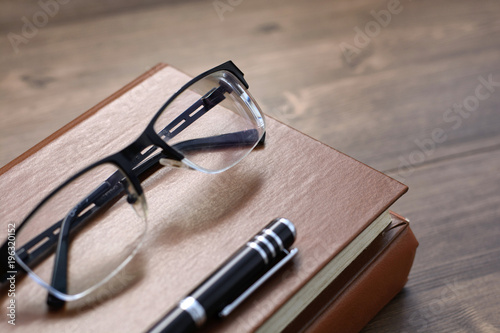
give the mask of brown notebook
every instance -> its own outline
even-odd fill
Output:
[[[46,292],[27,277],[16,280],[16,329],[29,331],[117,331],[140,332],[149,327],[216,268],[232,253],[275,217],[284,216],[296,224],[298,235],[295,245],[300,253],[279,274],[265,284],[229,317],[209,326],[219,332],[235,332],[283,329],[302,313],[317,308],[318,323],[327,323],[333,319],[328,314],[343,300],[360,301],[353,290],[356,283],[370,284],[360,277],[371,276],[376,259],[357,275],[352,275],[348,289],[325,296],[333,280],[341,279],[342,266],[331,276],[323,274],[336,260],[348,267],[365,248],[392,222],[387,210],[407,189],[405,185],[271,118],[267,118],[267,134],[265,147],[255,150],[237,166],[221,174],[211,175],[184,170],[170,170],[159,176],[155,175],[143,183],[149,207],[148,234],[140,252],[115,280],[115,284],[81,300],[69,303],[64,311],[49,314],[42,296]],[[44,197],[46,189],[92,162],[123,147],[140,133],[161,105],[189,77],[173,68],[165,65],[158,65],[0,170],[0,191],[10,194],[2,198],[2,224],[21,221],[25,212]],[[396,266],[386,273],[403,277],[389,287],[391,297],[403,286],[412,259],[405,257],[403,267]],[[390,299],[385,295],[365,311],[363,325]],[[337,299],[331,304],[315,305],[314,300],[321,298]],[[0,299],[2,306],[7,306],[8,298],[3,291]],[[112,231],[114,237],[119,237],[120,223],[116,220],[117,230]],[[63,164],[67,172],[63,175],[57,166]],[[322,275],[322,285],[311,286]],[[393,244],[380,253],[392,253]],[[5,238],[7,228],[2,228],[0,235]]]

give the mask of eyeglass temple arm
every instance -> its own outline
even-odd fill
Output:
[[[104,182],[89,195],[77,204],[66,216],[62,221],[58,222],[60,225],[59,234],[55,256],[51,285],[54,289],[64,293],[67,293],[67,266],[68,260],[69,238],[70,233],[76,231],[77,228],[83,226],[85,221],[89,220],[93,215],[98,213],[102,207],[108,204],[120,194],[126,191],[127,186],[126,181],[120,174],[121,173],[117,171]],[[65,302],[49,292],[47,300],[47,304],[53,309],[61,308]]]
[[[176,143],[171,147],[184,151],[197,151],[211,149],[221,149],[244,145],[254,145],[259,133],[256,129],[252,129],[241,131],[203,138],[188,140]],[[263,143],[264,135],[259,142],[259,144]]]
[[[158,133],[166,141],[174,137],[206,113],[215,106],[217,105],[226,98],[223,94],[227,93],[231,93],[233,90],[228,84],[221,80],[220,79],[218,88],[214,88],[212,89],[197,101],[183,112]]]

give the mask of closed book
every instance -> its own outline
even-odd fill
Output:
[[[388,209],[408,189],[405,185],[273,119],[268,117],[265,145],[254,150],[238,165],[221,174],[211,175],[193,171],[164,168],[147,179],[143,184],[149,208],[147,236],[140,251],[123,271],[102,288],[82,299],[67,304],[65,309],[56,313],[49,312],[42,295],[47,292],[29,279],[20,277],[16,281],[16,329],[23,331],[72,331],[77,330],[101,332],[117,331],[138,332],[146,330],[273,218],[286,217],[296,225],[298,235],[294,245],[299,251],[295,258],[253,294],[227,318],[211,322],[205,329],[219,332],[278,331],[291,327],[301,314],[317,308],[318,323],[328,323],[327,314],[337,309],[333,304],[351,299],[353,305],[356,299],[352,290],[358,281],[364,281],[363,287],[371,283],[361,276],[373,276],[369,268],[377,266],[376,253],[392,253],[393,245],[386,246],[386,252],[373,249],[371,258],[344,285],[350,289],[328,295],[328,286],[342,280],[342,274],[396,219]],[[2,224],[20,222],[25,213],[46,195],[46,190],[92,162],[122,148],[137,137],[159,108],[190,77],[170,66],[160,64],[117,92],[10,163],[0,169],[0,190],[6,194],[2,199]],[[404,283],[411,260],[405,256],[403,268],[396,265],[386,274],[404,276],[390,286],[390,295],[394,295]],[[366,310],[363,323],[372,316],[389,300],[387,294]],[[105,236],[119,240],[121,221],[117,219]],[[99,243],[102,256],[114,249],[112,240]],[[313,303],[317,299],[334,299],[334,303],[320,305]],[[10,299],[3,297],[1,306],[6,306]],[[315,328],[309,323],[299,326],[295,326]],[[0,234],[6,236],[6,226]]]

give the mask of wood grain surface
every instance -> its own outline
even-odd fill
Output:
[[[5,164],[157,63],[165,62],[193,75],[231,58],[244,72],[252,93],[266,113],[406,183],[411,189],[396,205],[395,210],[409,218],[420,245],[407,287],[366,327],[365,332],[500,332],[500,204],[500,2],[493,0],[474,1],[388,0],[321,1],[275,0],[160,1],[2,0],[0,6],[0,166]]]

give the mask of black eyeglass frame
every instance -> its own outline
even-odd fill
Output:
[[[154,125],[165,109],[180,95],[195,83],[209,75],[221,71],[226,71],[232,73],[248,90],[249,86],[243,76],[243,72],[231,61],[226,62],[206,71],[187,82],[164,103],[156,113],[145,129],[136,140],[121,150],[89,165],[69,178],[52,191],[41,201],[36,206],[17,228],[15,233],[19,233],[35,212],[63,188],[84,174],[97,167],[104,164],[111,164],[117,167],[130,181],[136,195],[142,197],[144,192],[141,185],[140,175],[147,171],[151,167],[153,163],[157,163],[158,159],[151,161],[145,165],[138,164],[135,160],[145,149],[151,146],[156,147],[161,149],[161,158],[179,162],[178,165],[182,165],[183,155],[166,143],[154,129]],[[5,283],[8,276],[7,272],[12,270],[7,265],[7,259],[9,256],[8,241],[7,239],[0,249],[0,283]],[[47,301],[48,305],[54,309],[61,308],[66,302],[49,291],[49,295]],[[56,290],[66,290],[66,276],[61,278],[58,274],[53,275],[52,287]],[[66,271],[68,259],[65,251],[61,251],[59,241],[57,242],[56,258],[61,255],[61,262],[65,267],[61,271]],[[129,204],[140,198],[135,197],[129,193],[126,193]],[[265,139],[265,130],[264,132],[258,144],[263,144]],[[25,271],[20,265],[16,263],[16,270]],[[40,261],[45,258],[39,258]],[[62,235],[62,231],[58,234]]]

